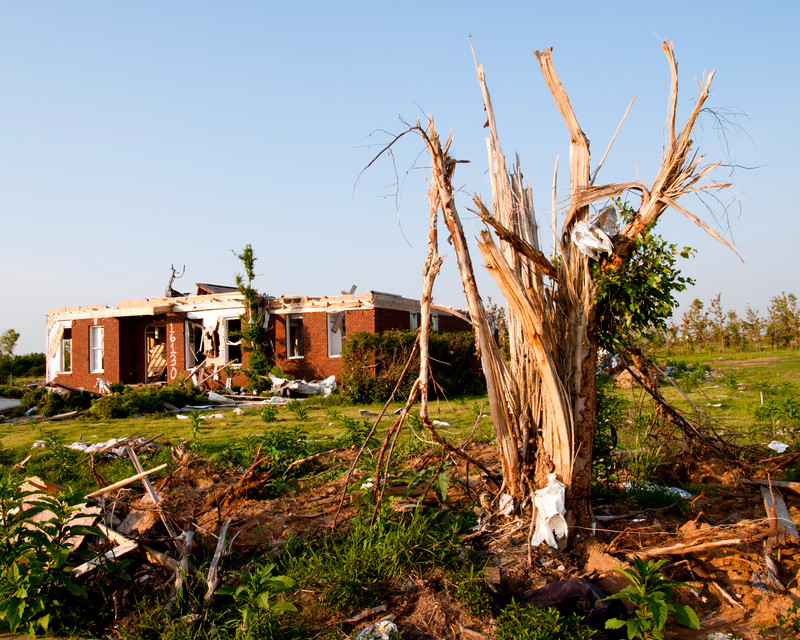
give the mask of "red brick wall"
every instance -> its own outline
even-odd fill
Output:
[[[375,310],[375,325],[374,330],[378,333],[392,329],[397,329],[408,330],[411,328],[410,321],[410,313],[406,311],[379,308]]]
[[[341,357],[328,357],[327,328],[327,312],[323,311],[303,312],[303,328],[304,358],[286,358],[286,316],[276,315],[272,317],[268,332],[274,344],[278,366],[285,372],[297,379],[316,380],[341,373]],[[358,331],[366,331],[371,332],[375,330],[375,314],[373,309],[345,311],[345,341],[348,334]]]
[[[439,314],[439,331],[446,332],[472,332],[472,324],[467,322],[456,316],[444,315]]]
[[[108,382],[120,381],[130,384],[143,383],[145,374],[144,331],[152,322],[167,321],[168,381],[172,382],[185,371],[185,327],[183,314],[169,314],[165,316],[92,319],[72,321],[72,373],[57,375],[56,380],[73,386],[96,390],[96,378],[101,377]],[[288,359],[286,355],[286,315],[273,315],[270,319],[268,334],[274,346],[278,365],[287,373],[298,379],[313,380],[341,374],[341,357],[328,358],[327,329],[327,313],[323,310],[303,313],[304,357]],[[389,309],[360,309],[345,312],[345,337],[358,331],[380,332],[392,329],[410,329],[409,312]],[[104,326],[104,372],[89,374],[89,327],[95,324]],[[471,331],[470,325],[457,317],[439,315],[439,331]],[[246,379],[238,372],[234,377],[234,384],[246,386]]]
[[[167,382],[170,383],[175,381],[185,370],[185,314],[167,314]]]
[[[119,321],[115,318],[104,318],[100,319],[76,320],[72,322],[72,373],[60,373],[55,379],[65,384],[90,390],[97,391],[96,381],[99,377],[109,382],[119,380]],[[103,372],[89,373],[89,327],[95,325],[104,327],[104,345]]]

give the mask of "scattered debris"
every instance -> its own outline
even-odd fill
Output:
[[[770,449],[780,454],[784,453],[789,449],[789,445],[774,440],[765,446]]]
[[[558,549],[557,539],[565,538],[568,532],[567,522],[564,517],[566,512],[565,505],[565,496],[566,486],[557,479],[555,474],[548,474],[548,485],[544,488],[534,492],[534,501],[536,512],[536,527],[530,544],[535,547],[545,542],[554,549]]]
[[[396,624],[388,620],[385,620],[369,626],[359,633],[354,640],[391,640],[398,637],[400,632]]]
[[[329,396],[336,388],[335,376],[330,376],[322,381],[308,382],[301,380],[290,380],[279,378],[270,373],[269,376],[272,383],[272,387],[271,391],[274,395],[289,398],[303,398],[315,395]]]

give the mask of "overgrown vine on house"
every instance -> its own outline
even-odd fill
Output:
[[[247,364],[242,371],[248,380],[250,390],[262,391],[268,385],[268,374],[273,365],[270,355],[270,347],[265,319],[265,314],[262,310],[267,298],[259,293],[252,285],[255,275],[254,267],[256,260],[252,247],[249,242],[240,253],[233,252],[241,262],[246,274],[236,274],[235,279],[238,290],[245,298],[246,313],[240,316],[241,322],[241,330],[234,335],[234,339],[241,339],[243,353],[247,355]]]

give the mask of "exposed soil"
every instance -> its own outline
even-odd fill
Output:
[[[740,482],[741,476],[764,477],[782,465],[780,456],[759,467],[685,456],[664,466],[665,481],[704,487],[702,492],[690,499],[683,514],[671,509],[642,510],[625,503],[595,505],[595,516],[605,516],[595,532],[574,530],[571,546],[564,552],[529,547],[530,508],[512,517],[493,516],[486,533],[469,534],[469,544],[485,549],[491,559],[485,582],[493,594],[497,610],[513,596],[553,581],[573,577],[586,577],[608,592],[621,589],[626,579],[614,568],[627,565],[632,555],[681,544],[696,546],[718,541],[721,546],[655,554],[669,560],[669,577],[687,582],[693,590],[681,590],[679,600],[694,607],[703,623],[700,632],[672,625],[667,637],[687,640],[704,639],[713,631],[732,633],[749,640],[762,637],[761,628],[773,626],[799,598],[800,544],[779,533],[774,520],[769,520],[759,486]],[[229,515],[234,517],[230,530],[236,533],[236,552],[261,557],[278,552],[289,537],[310,539],[327,527],[344,528],[357,510],[348,493],[340,511],[341,492],[354,452],[350,450],[319,460],[318,471],[340,464],[342,471],[333,481],[302,480],[297,490],[279,498],[262,498],[264,479],[255,474],[243,479],[242,472],[222,472],[188,454],[176,470],[154,483],[166,511],[180,525],[193,517],[197,527],[196,542],[210,553],[217,542],[212,535]],[[390,615],[409,638],[477,638],[492,634],[492,617],[476,617],[452,594],[453,588],[437,571],[424,576],[408,576],[385,586],[385,609],[348,624],[345,619],[319,619],[319,629],[338,624],[347,634]],[[463,461],[450,469],[453,477],[446,508],[476,508],[479,490],[497,490],[477,475],[473,466],[468,479]],[[139,572],[136,584],[152,595],[170,581],[151,567]],[[141,540],[168,550],[163,525],[155,517],[139,535]],[[474,445],[470,452],[490,468],[498,462],[492,445]],[[312,590],[301,592],[295,602],[312,616],[320,595]],[[784,500],[795,522],[800,520],[800,496],[784,490]],[[416,491],[429,509],[443,508],[434,494],[424,484]],[[152,509],[144,500],[136,502],[131,495],[127,504]],[[775,579],[769,578],[767,555],[774,563]],[[419,464],[433,464],[429,456]],[[353,481],[364,482],[363,473]]]

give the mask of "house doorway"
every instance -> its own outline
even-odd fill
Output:
[[[145,330],[145,358],[146,382],[151,382],[166,381],[167,377],[167,334],[165,322],[149,324]]]

